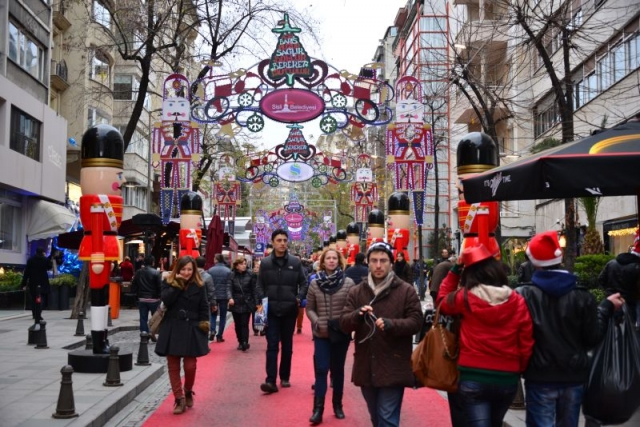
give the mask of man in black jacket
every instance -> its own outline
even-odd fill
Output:
[[[592,294],[585,288],[577,286],[577,276],[561,269],[562,253],[556,231],[548,231],[534,236],[528,245],[527,254],[531,262],[536,268],[529,285],[524,285],[516,290],[525,298],[533,322],[535,343],[529,364],[524,374],[526,391],[526,425],[539,427],[557,425],[577,427],[584,390],[584,386],[589,374],[589,357],[587,353],[600,342],[606,330],[608,320],[624,302],[619,293],[611,295],[598,306]]]
[[[363,281],[367,279],[369,272],[367,265],[363,264],[366,258],[364,253],[358,253],[355,257],[355,264],[345,270],[345,276],[352,279],[356,285]]]
[[[288,240],[288,233],[282,229],[276,229],[272,234],[271,239],[273,247],[273,252],[261,261],[257,283],[257,294],[259,300],[268,296],[268,304],[267,313],[268,325],[266,335],[268,345],[266,353],[266,381],[259,386],[263,392],[270,393],[277,392],[276,379],[278,375],[277,359],[280,345],[282,349],[279,372],[282,387],[290,387],[290,380],[293,335],[300,301],[306,298],[307,282],[301,260],[297,257],[289,254],[287,250]]]
[[[148,320],[149,312],[152,316],[160,305],[161,285],[162,281],[160,272],[153,268],[156,259],[151,255],[145,257],[143,262],[144,266],[136,272],[133,278],[131,286],[131,291],[137,295],[139,307],[140,319],[140,331],[149,333]],[[155,335],[151,335],[152,341],[156,341]]]
[[[23,291],[28,286],[31,298],[31,306],[33,319],[37,322],[42,321],[41,310],[47,307],[47,298],[49,293],[50,287],[47,270],[52,269],[52,261],[45,256],[45,250],[41,247],[37,247],[35,255],[28,259],[24,272],[22,283]],[[38,297],[42,298],[40,306],[36,305]],[[37,286],[40,286],[39,296]]]

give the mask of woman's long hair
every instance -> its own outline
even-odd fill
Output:
[[[173,270],[169,274],[166,279],[167,283],[171,283],[176,280],[176,276],[179,274],[180,270],[190,263],[192,263],[193,273],[188,282],[195,282],[198,287],[203,287],[203,281],[198,269],[195,261],[193,257],[187,255],[180,258],[178,260],[174,266]]]

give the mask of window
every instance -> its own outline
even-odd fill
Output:
[[[41,123],[32,117],[15,107],[12,107],[11,114],[11,124],[10,147],[11,149],[24,155],[36,161],[40,161],[40,139]]]
[[[5,190],[0,190],[0,250],[16,252],[20,252],[21,232],[21,219],[22,215],[21,208],[21,195]]]
[[[98,124],[109,124],[110,120],[107,115],[95,108],[88,108],[88,115],[87,126],[88,128]]]
[[[91,59],[90,74],[90,78],[108,86],[109,86],[110,82],[110,69],[108,57],[104,53],[99,50],[94,50]]]
[[[125,75],[117,74],[114,78],[114,99],[119,100],[133,101],[137,99],[137,92],[139,87],[139,83],[138,79],[131,75]]]
[[[134,187],[129,187],[125,186],[123,189],[123,204],[126,206],[132,206],[147,211],[147,188],[138,186]]]
[[[611,64],[613,69],[612,71],[613,77],[613,82],[616,82],[622,79],[626,75],[627,71],[626,67],[627,59],[626,49],[627,45],[625,43],[621,43],[612,50]]]
[[[636,33],[631,39],[627,41],[628,47],[627,51],[628,53],[628,62],[629,60],[628,67],[631,72],[640,66],[640,34]]]
[[[420,17],[420,31],[427,32],[446,32],[446,22],[445,18],[429,17]]]
[[[42,82],[44,75],[44,53],[43,49],[19,28],[10,22],[9,25],[9,58],[34,77]]]
[[[611,59],[611,55],[606,54],[598,60],[596,65],[597,69],[596,70],[598,81],[598,88],[599,92],[605,91],[607,89],[611,86],[611,64],[610,66]]]
[[[94,0],[92,4],[93,6],[93,18],[95,22],[106,27],[110,27],[110,17],[109,12],[102,2],[98,0]]]
[[[148,154],[149,146],[147,139],[136,129],[133,134],[129,144],[126,149],[126,153],[136,154],[146,160],[150,159]],[[126,127],[125,125],[117,126],[120,133],[124,135]]]

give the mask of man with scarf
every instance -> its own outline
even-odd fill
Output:
[[[419,332],[423,321],[423,316],[418,296],[412,285],[398,278],[393,271],[393,258],[392,247],[384,242],[375,242],[369,248],[367,254],[369,273],[367,280],[351,288],[348,295],[346,305],[340,320],[341,328],[347,332],[355,331],[355,356],[351,381],[360,388],[366,402],[373,426],[400,426],[400,411],[405,387],[413,387],[415,383],[411,363],[413,335]]]
[[[277,229],[272,232],[271,239],[273,247],[273,252],[261,261],[257,281],[257,290],[258,300],[268,297],[267,319],[268,325],[266,332],[267,343],[266,360],[266,381],[259,386],[263,392],[270,394],[278,391],[276,384],[276,379],[278,375],[278,366],[277,362],[280,345],[282,349],[279,372],[282,387],[290,387],[290,379],[293,337],[300,302],[306,298],[307,288],[307,279],[300,259],[288,253],[288,233],[282,229]]]

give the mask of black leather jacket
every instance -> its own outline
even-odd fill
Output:
[[[576,287],[561,296],[552,295],[535,285],[536,274],[533,279],[534,284],[521,286],[516,291],[524,297],[530,312],[534,327],[534,343],[533,353],[523,377],[528,381],[558,383],[582,383],[587,380],[591,361],[586,353],[600,342],[606,331],[608,320],[612,315],[614,308],[612,303],[605,299],[598,307],[594,298],[586,288]]]
[[[282,316],[297,315],[298,305],[298,300],[306,299],[307,287],[307,280],[304,269],[299,258],[285,253],[284,257],[275,257],[275,251],[272,254],[262,260],[260,264],[257,285],[257,293],[259,300],[268,296],[268,315]]]
[[[598,281],[601,287],[605,289],[607,296],[619,292],[620,292],[622,297],[629,302],[633,303],[640,298],[639,288],[640,284],[640,257],[629,253],[624,253],[618,255],[615,259],[608,262],[598,277]]]
[[[138,298],[156,299],[160,299],[161,293],[161,286],[162,284],[161,273],[155,269],[149,266],[145,266],[136,272],[133,278],[131,286],[131,292],[136,293]]]

